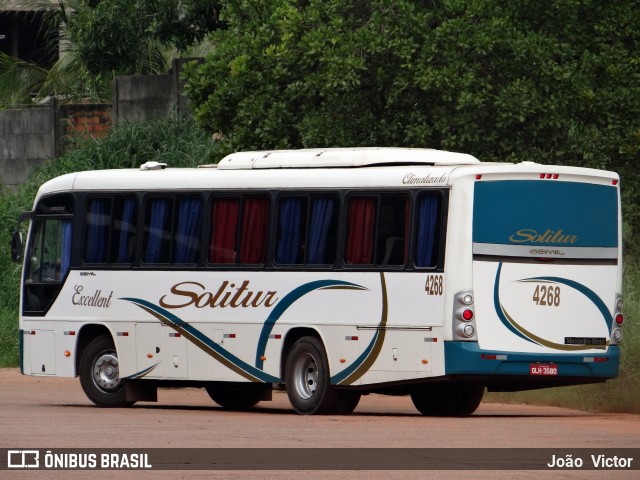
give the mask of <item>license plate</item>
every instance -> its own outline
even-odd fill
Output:
[[[530,364],[530,375],[536,375],[549,376],[558,375],[558,368],[556,364]]]

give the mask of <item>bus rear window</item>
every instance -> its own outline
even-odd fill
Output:
[[[573,182],[551,181],[523,181],[512,180],[479,182],[475,184],[473,227],[474,254],[520,256],[541,256],[546,252],[567,258],[617,258],[618,226],[617,189],[612,186]]]

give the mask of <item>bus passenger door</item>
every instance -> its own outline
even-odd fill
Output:
[[[162,350],[162,341],[161,334],[162,328],[160,323],[138,323],[136,326],[136,369],[139,378],[162,378],[163,372],[163,368],[161,364],[164,356]]]

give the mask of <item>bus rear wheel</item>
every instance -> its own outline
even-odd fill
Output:
[[[91,341],[83,353],[80,360],[79,371],[80,383],[87,397],[96,405],[102,407],[126,407],[136,402],[126,400],[124,383],[119,374],[119,364],[116,350],[110,335],[102,335]]]
[[[296,412],[306,415],[339,413],[340,401],[340,393],[330,384],[329,367],[324,348],[321,341],[314,337],[308,336],[301,338],[294,343],[287,357],[285,372],[285,378],[287,394],[290,402]],[[350,409],[351,404],[346,403],[344,407],[345,413]]]
[[[226,385],[218,384],[204,387],[208,394],[213,401],[222,407],[231,410],[240,410],[252,407],[264,399],[264,385],[260,384],[232,384]]]
[[[484,394],[484,386],[478,385],[442,384],[433,384],[411,393],[411,398],[418,411],[424,415],[433,416],[469,416],[477,409],[480,404]]]
[[[338,401],[335,410],[336,414],[344,415],[352,413],[358,405],[362,395],[358,392],[340,390],[336,392],[338,395]]]

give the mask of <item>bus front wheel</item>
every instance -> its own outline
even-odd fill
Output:
[[[80,383],[87,397],[96,405],[102,407],[125,407],[131,405],[136,402],[126,400],[124,384],[119,375],[119,364],[116,350],[110,335],[102,335],[91,341],[83,353],[80,360],[79,371]]]

